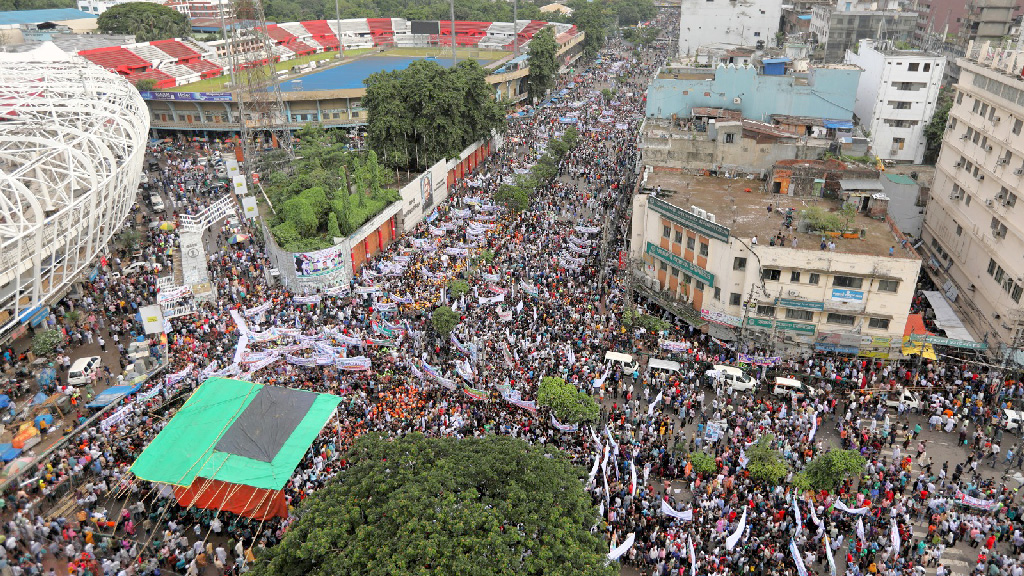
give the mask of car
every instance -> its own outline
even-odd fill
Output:
[[[900,389],[902,391],[890,393],[885,402],[888,407],[897,409],[902,401],[908,409],[920,411],[922,405],[922,401],[919,395],[906,389]]]
[[[624,373],[631,374],[639,370],[639,364],[634,359],[632,355],[611,351],[607,351],[605,357],[606,363],[613,364],[617,364],[622,368]]]
[[[68,384],[72,386],[79,386],[89,384],[93,379],[94,374],[101,364],[99,356],[78,358],[72,365],[69,370],[68,379]]]
[[[818,391],[798,380],[791,378],[776,376],[772,390],[772,394],[779,396],[790,396],[800,400],[806,397],[813,397],[817,395]]]
[[[122,273],[127,274],[139,272],[144,271],[148,263],[140,261],[137,261],[123,267],[121,270]]]
[[[155,193],[150,196],[150,201],[152,208],[154,212],[162,212],[165,210],[165,206],[161,197]]]
[[[742,370],[736,367],[724,365],[713,365],[711,369],[707,370],[704,374],[715,380],[724,384],[726,391],[730,394],[734,392],[756,391],[756,387],[757,381]]]
[[[659,370],[667,373],[670,375],[678,375],[681,370],[681,366],[678,362],[659,359],[657,358],[650,358],[648,361],[648,366],[649,370]]]

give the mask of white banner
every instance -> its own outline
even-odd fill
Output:
[[[734,548],[739,541],[746,527],[747,512],[747,508],[745,507],[739,523],[733,534],[729,535],[726,540],[726,548],[730,551]]]
[[[790,545],[790,550],[795,564],[796,564],[799,576],[807,576],[807,572],[798,548],[794,540],[791,538]]]
[[[479,304],[483,305],[495,303],[500,303],[504,301],[505,295],[501,294],[496,296],[487,298],[483,297],[479,298]]]
[[[862,515],[866,513],[869,509],[869,507],[863,507],[855,509],[851,509],[846,506],[842,501],[837,498],[835,503],[835,507],[840,510],[848,513],[858,515]]]
[[[832,550],[831,541],[827,533],[824,537],[825,546],[830,572],[830,576],[836,576],[836,567],[834,559]]]
[[[692,521],[693,517],[693,512],[692,508],[681,512],[675,510],[668,502],[669,501],[662,499],[661,512],[665,515],[685,521]]]
[[[901,544],[901,540],[897,524],[895,518],[890,519],[891,525],[890,523],[891,540],[894,550],[894,554],[898,555],[900,550]]]
[[[607,556],[609,561],[614,561],[623,555],[633,546],[635,538],[635,533],[630,533],[624,541],[617,547],[609,552]]]
[[[246,309],[244,312],[244,316],[249,317],[265,312],[271,308],[272,303],[269,301],[261,305]]]

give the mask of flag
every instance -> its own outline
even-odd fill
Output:
[[[865,541],[865,532],[863,522],[863,518],[859,518],[857,524],[856,529],[856,533],[858,537],[863,543],[867,543]]]
[[[895,518],[890,519],[891,523],[890,527],[891,533],[891,538],[892,544],[894,548],[894,553],[898,555],[900,550],[901,545],[901,541],[897,524]]]
[[[818,519],[816,515],[815,506],[813,502],[807,502],[810,510],[810,514],[811,518],[815,525],[819,526],[819,530],[823,529],[822,522]]]
[[[636,495],[637,487],[637,474],[635,464],[631,458],[630,462],[631,472],[632,477],[631,490],[631,495],[634,496]]]
[[[807,572],[798,548],[794,540],[791,538],[790,545],[790,550],[793,557],[794,563],[796,564],[799,576],[807,576]]]
[[[648,416],[652,415],[657,404],[662,400],[663,394],[660,390],[658,394],[655,398],[651,403],[648,408]]]
[[[739,541],[746,526],[747,508],[745,507],[739,523],[733,534],[729,535],[726,540],[726,548],[730,551],[734,548]]]
[[[831,540],[827,534],[824,536],[826,553],[829,565],[830,572],[830,576],[836,576],[836,567],[831,547]]]
[[[798,535],[802,527],[802,516],[799,507],[797,498],[794,498],[793,503],[794,510],[795,514],[796,523],[795,534]]]
[[[816,434],[817,424],[817,412],[815,412],[813,416],[812,423],[812,427],[809,434],[809,441],[813,441]]]
[[[691,566],[691,576],[696,576],[696,557],[691,537],[688,534],[687,538],[688,548],[688,553]]]

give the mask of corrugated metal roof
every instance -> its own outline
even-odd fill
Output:
[[[62,8],[60,9],[49,9],[33,10],[11,11],[0,12],[0,25],[9,25],[36,24],[46,22],[57,22],[69,20],[76,20],[90,18],[97,18],[97,16],[83,11],[71,8]]]
[[[886,172],[885,175],[888,180],[896,184],[905,185],[917,185],[918,183],[910,177],[905,175],[899,174],[894,174]]]
[[[762,60],[763,64],[773,64],[790,62],[790,58],[782,57],[780,58],[771,58]]]

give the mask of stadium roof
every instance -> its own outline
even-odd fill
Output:
[[[77,20],[89,18],[97,18],[97,15],[92,14],[79,10],[71,8],[61,8],[59,9],[52,9],[9,11],[0,12],[0,25],[19,25],[36,24],[44,22],[57,22],[71,20]]]
[[[336,396],[253,383],[239,380],[215,377],[204,382],[140,456],[132,467],[132,472],[141,479],[180,486],[190,486],[197,477],[276,491],[285,485],[308,449],[341,400]]]

